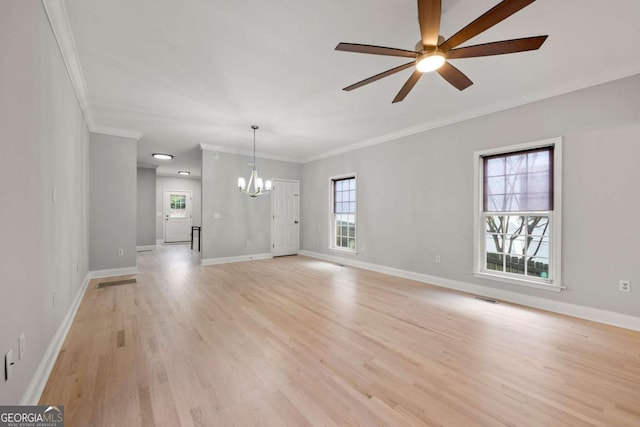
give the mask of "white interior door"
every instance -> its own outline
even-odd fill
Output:
[[[191,191],[171,190],[164,190],[164,240],[166,243],[190,241],[191,237],[192,213],[192,196]]]
[[[281,256],[298,254],[299,246],[299,181],[281,180],[273,179],[272,200],[272,252],[273,256]]]

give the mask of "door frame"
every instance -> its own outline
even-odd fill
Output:
[[[278,181],[281,182],[289,182],[298,184],[298,195],[297,200],[298,210],[298,237],[296,247],[296,254],[299,254],[300,248],[300,184],[300,180],[273,178],[271,178],[272,186],[276,186]],[[274,197],[271,197],[271,208],[270,212],[271,220],[270,218],[271,228],[271,256],[274,257],[275,247],[275,208]]]
[[[167,206],[167,192],[183,192],[189,194],[190,214],[189,222],[190,224],[190,231],[193,223],[193,194],[192,190],[172,189],[163,189],[163,207],[162,212],[163,212],[162,216],[163,230],[163,242],[166,243],[166,226],[167,222],[166,218],[167,212],[166,210]]]

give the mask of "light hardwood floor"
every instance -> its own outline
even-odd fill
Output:
[[[490,305],[465,294],[299,256],[215,266],[201,266],[187,246],[171,246],[139,254],[138,284],[96,289],[93,282],[88,289],[42,397],[41,404],[64,404],[67,426],[219,426],[443,425],[447,426],[502,425],[535,426],[640,426],[640,333],[607,326],[504,303]]]

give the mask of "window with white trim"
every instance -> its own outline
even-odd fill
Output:
[[[331,225],[331,248],[341,250],[355,252],[356,248],[356,179],[355,175],[350,175],[345,177],[331,178],[331,203],[332,207],[331,214],[332,218]]]
[[[476,153],[479,180],[477,200],[476,239],[476,274],[495,277],[516,283],[560,290],[560,246],[559,183],[560,179],[558,159],[561,154],[560,139],[551,142],[533,143]]]

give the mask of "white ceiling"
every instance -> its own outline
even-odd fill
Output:
[[[484,58],[451,61],[476,83],[461,93],[434,73],[425,75],[403,102],[391,105],[391,101],[411,73],[410,69],[348,93],[341,88],[403,63],[406,59],[333,51],[340,41],[412,49],[419,38],[416,0],[335,0],[313,1],[287,0],[185,0],[64,0],[85,81],[90,114],[95,125],[141,132],[138,164],[160,164],[159,173],[173,173],[182,168],[200,175],[200,142],[246,152],[252,148],[251,124],[258,124],[257,148],[259,152],[304,161],[339,151],[355,144],[362,146],[425,129],[640,72],[640,2],[636,0],[597,1],[573,0],[539,0],[465,44],[470,45],[491,41],[548,34],[549,38],[539,51]],[[448,37],[496,4],[497,0],[443,0],[442,36]],[[176,158],[168,164],[155,161],[149,155],[156,151],[171,152]]]

